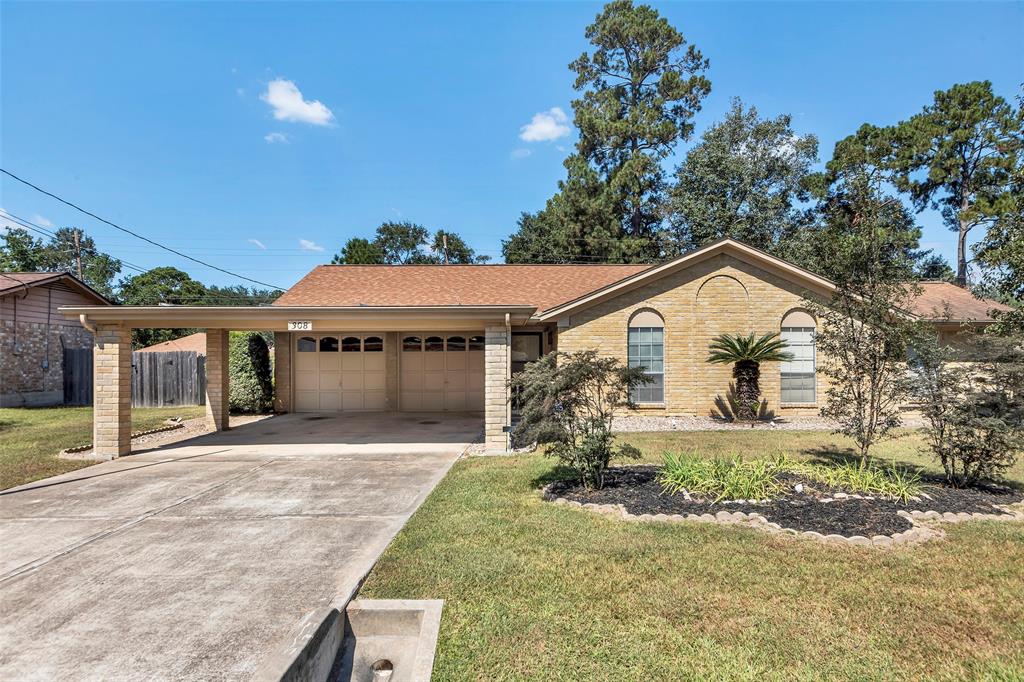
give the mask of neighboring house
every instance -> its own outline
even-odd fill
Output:
[[[207,403],[213,425],[221,429],[227,424],[227,329],[275,330],[276,409],[283,412],[385,411],[483,411],[487,448],[507,449],[510,420],[507,380],[523,364],[553,350],[568,352],[589,349],[646,368],[656,381],[635,395],[641,413],[659,415],[710,414],[730,388],[731,368],[705,363],[711,338],[721,333],[780,332],[796,356],[791,362],[766,364],[762,371],[761,389],[773,412],[783,415],[816,414],[823,396],[813,338],[816,320],[804,306],[805,299],[828,300],[835,288],[831,281],[773,256],[731,240],[722,240],[660,265],[321,265],[267,307],[168,307],[68,308],[66,315],[85,314],[100,327],[100,351],[119,359],[130,345],[130,327],[195,327],[207,329]],[[934,321],[943,334],[954,334],[961,320],[989,323],[988,310],[997,306],[946,283],[927,283],[915,314]],[[101,445],[113,457],[128,450],[124,417],[96,426],[117,437]],[[111,403],[122,399],[125,378],[117,377]]]
[[[180,351],[193,352],[205,356],[206,352],[206,336],[205,332],[199,332],[172,340],[158,343],[138,350],[137,352],[151,353],[168,352],[176,352]]]
[[[77,318],[67,318],[57,310],[63,306],[112,306],[111,302],[86,284],[67,273],[0,273],[0,407],[38,406],[62,404],[64,400],[63,349],[92,348],[92,334],[82,326]]]

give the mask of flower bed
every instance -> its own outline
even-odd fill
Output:
[[[546,498],[584,505],[593,505],[600,511],[617,513],[626,518],[674,518],[720,522],[747,523],[769,530],[788,531],[792,534],[806,533],[823,538],[859,538],[871,545],[874,538],[893,538],[913,531],[930,521],[949,521],[980,517],[1013,519],[1024,518],[1024,511],[1010,510],[1006,506],[1024,501],[1024,492],[1007,488],[967,489],[959,490],[937,485],[926,485],[920,493],[905,502],[852,493],[794,474],[781,474],[779,491],[769,500],[716,501],[695,496],[686,492],[666,493],[658,479],[662,467],[644,465],[609,469],[605,487],[600,490],[585,490],[576,481],[562,480],[549,484],[544,490]],[[937,533],[914,533],[914,538],[923,539]]]

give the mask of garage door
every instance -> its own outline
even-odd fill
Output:
[[[448,334],[406,333],[401,335],[401,410],[406,411],[481,411],[484,406],[484,336],[465,333]]]
[[[295,387],[295,409],[299,412],[334,411],[364,411],[385,410],[386,404],[384,334],[351,335],[325,334],[317,336],[300,336],[295,339],[294,369]]]

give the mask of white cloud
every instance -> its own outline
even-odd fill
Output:
[[[289,138],[284,133],[276,132],[271,132],[264,136],[264,140],[269,144],[282,143],[286,144],[289,143]]]
[[[526,148],[517,148],[510,153],[510,157],[513,159],[522,159],[527,157],[531,155],[532,151]]]
[[[403,212],[398,208],[396,208],[392,207],[391,210],[396,216],[400,218],[404,216]]]
[[[536,113],[530,123],[521,127],[519,137],[524,141],[529,142],[552,141],[568,135],[571,131],[567,116],[561,108],[554,107],[547,111]]]
[[[32,222],[45,228],[53,227],[53,223],[42,215],[34,213]]]
[[[326,249],[322,246],[317,244],[313,241],[305,239],[299,239],[299,242],[301,249],[306,251],[321,252]]]
[[[267,248],[260,240],[256,239],[248,239],[247,241],[262,250],[266,250]]]
[[[273,110],[274,118],[278,120],[306,123],[323,126],[330,125],[335,118],[330,109],[318,100],[306,100],[294,82],[279,78],[270,82],[265,93],[260,96],[262,100],[268,103]]]

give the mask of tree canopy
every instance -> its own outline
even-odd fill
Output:
[[[114,279],[121,269],[121,261],[98,250],[93,239],[80,229],[72,227],[63,227],[56,230],[49,241],[34,238],[27,230],[20,228],[9,229],[0,236],[0,270],[32,272],[68,272],[78,277],[78,256],[81,258],[81,278],[90,286],[109,298],[114,298]]]
[[[674,236],[675,249],[680,253],[724,237],[730,237],[778,254],[797,230],[810,224],[813,216],[803,203],[809,200],[813,164],[817,162],[818,141],[814,135],[798,135],[792,129],[790,115],[781,115],[773,119],[759,117],[755,107],[747,107],[736,97],[724,120],[711,126],[677,168],[667,210]]]
[[[486,262],[490,257],[478,254],[457,234],[448,230],[439,229],[431,236],[427,228],[411,222],[384,222],[377,229],[373,241],[358,237],[350,238],[332,260],[332,264],[465,264]]]

